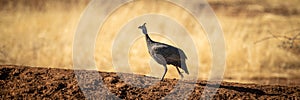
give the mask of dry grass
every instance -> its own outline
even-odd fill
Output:
[[[300,32],[300,31],[287,32],[299,28],[300,20],[300,8],[298,7],[299,1],[295,0],[288,0],[283,3],[279,0],[251,1],[241,1],[233,0],[229,1],[217,0],[210,0],[209,2],[215,10],[224,31],[227,55],[225,77],[227,79],[237,81],[242,81],[254,78],[267,78],[271,77],[286,78],[300,78],[298,74],[300,71],[300,58],[299,53],[290,51],[299,51],[300,46],[288,49],[280,47],[282,41],[275,39],[268,40],[255,44],[255,42],[270,36],[269,31],[275,34],[280,35],[292,36]],[[33,0],[29,3],[24,2],[19,2],[8,0],[2,0],[1,3],[6,6],[1,6],[0,29],[1,38],[0,49],[0,64],[19,64],[37,66],[42,66],[64,68],[72,68],[72,43],[77,24],[81,14],[86,6],[88,1],[75,1],[71,2],[68,0],[61,1],[45,0],[46,1]],[[162,1],[143,1],[139,1],[125,5],[111,14],[103,26],[100,31],[101,35],[97,37],[97,41],[95,53],[95,59],[100,70],[107,71],[114,71],[111,52],[112,44],[120,29],[133,18],[148,12],[157,13],[168,15],[181,24],[187,29],[195,44],[198,51],[200,69],[199,70],[199,77],[203,79],[208,77],[211,64],[211,55],[210,46],[205,34],[201,28],[190,15],[181,8]],[[151,59],[147,51],[145,42],[143,37],[136,40],[130,49],[129,58],[129,62],[133,71],[140,74],[150,74],[150,67],[149,63]],[[173,42],[160,35],[150,34],[154,40],[166,42],[172,44]],[[166,77],[178,77],[175,69],[171,68]],[[138,30],[134,26],[132,30]],[[156,22],[147,22],[151,24]]]
[[[0,62],[3,64],[20,64],[38,66],[43,66],[60,67],[71,68],[72,62],[71,63],[72,51],[72,38],[74,34],[76,26],[85,5],[86,4],[80,4],[80,6],[76,6],[71,4],[70,8],[65,7],[66,3],[62,4],[58,1],[34,1],[40,3],[29,5],[25,4],[25,2],[20,1],[16,2],[8,0],[7,4],[3,4],[1,12],[0,23],[1,31],[1,47]],[[13,6],[16,5],[16,7]]]

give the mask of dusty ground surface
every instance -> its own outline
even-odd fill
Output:
[[[207,86],[214,90],[216,86],[213,82],[207,85],[207,81],[198,81],[194,83],[188,80],[165,79],[162,83],[157,78],[140,75],[122,73],[104,72],[81,70],[57,69],[22,66],[8,65],[2,65],[0,68],[0,99],[7,99],[29,98],[42,99],[100,99],[98,98],[107,99],[119,98],[124,99],[134,99],[138,98],[149,99],[179,98],[187,92],[189,91],[189,86],[193,87],[189,95],[185,98],[194,99],[198,99],[202,97],[210,97],[216,99],[292,99],[300,99],[300,87],[298,86],[263,85],[253,84],[244,84],[238,83],[222,82],[215,95],[207,94],[213,92],[210,90],[203,90]],[[138,83],[140,83],[144,85],[139,87]],[[173,92],[177,90],[180,91]]]

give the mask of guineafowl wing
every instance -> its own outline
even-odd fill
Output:
[[[185,61],[187,58],[184,52],[180,49],[173,46],[162,43],[159,43],[154,46],[153,45],[152,51],[153,49],[153,54],[157,55],[162,56],[164,60],[165,60],[167,64],[171,64],[178,67],[182,69],[188,74],[189,74],[188,69],[187,69]],[[162,59],[160,56],[159,59]]]

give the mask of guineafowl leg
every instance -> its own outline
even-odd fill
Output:
[[[166,65],[164,65],[165,70],[163,75],[161,79],[162,82],[164,78],[167,71],[168,70]]]
[[[184,77],[180,71],[179,70],[177,66],[175,66],[177,70],[181,77],[182,79]]]

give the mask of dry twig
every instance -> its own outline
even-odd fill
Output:
[[[294,46],[294,44],[296,40],[300,40],[300,38],[297,38],[300,36],[300,32],[297,34],[291,37],[290,36],[280,35],[276,35],[269,31],[267,32],[272,36],[266,37],[253,43],[256,44],[270,39],[274,39],[274,38],[280,41],[288,41],[288,42],[290,46],[290,48],[293,48]],[[300,30],[300,29],[297,29],[293,30],[287,32],[292,32]]]

